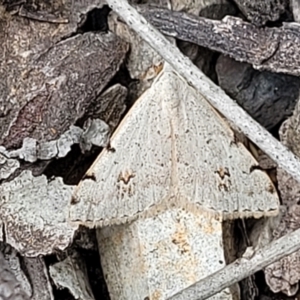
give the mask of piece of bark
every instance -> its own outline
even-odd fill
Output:
[[[31,283],[25,272],[24,272],[22,263],[23,263],[22,259],[17,251],[10,246],[4,243],[0,243],[0,253],[2,253],[5,260],[11,271],[14,275],[16,279],[19,283],[21,288],[26,294],[29,297],[31,297],[33,292],[32,288]]]
[[[72,147],[73,151],[70,152],[70,146],[79,142],[79,146],[89,145],[89,149],[91,142],[89,136],[82,132],[82,128],[76,127],[76,131],[80,131],[80,132],[76,139],[70,139],[70,131],[75,130],[74,126],[71,126],[69,130],[63,134],[56,142],[59,156],[60,157],[65,157],[59,161],[49,161],[49,165],[46,169],[47,176],[56,176],[63,177],[65,182],[69,184],[77,184],[84,174],[86,169],[95,157],[95,151],[99,151],[97,147],[93,147],[92,151],[83,153],[80,151],[78,146]],[[90,104],[85,115],[77,124],[83,127],[89,118],[92,124],[96,120],[103,124],[102,129],[106,129],[101,133],[97,133],[97,139],[103,140],[97,143],[97,145],[103,147],[107,147],[107,139],[114,130],[119,122],[126,107],[125,102],[127,98],[127,88],[119,84],[115,84],[106,90]],[[41,175],[39,168],[35,166],[32,171],[35,176]],[[31,169],[31,166],[26,165],[22,168]],[[101,120],[106,122],[109,126],[108,128]],[[88,126],[85,130],[89,131]]]
[[[16,150],[8,151],[2,146],[0,151],[1,155],[0,172],[0,178],[11,180],[23,170],[28,169],[32,171],[34,176],[39,176],[50,162],[54,158],[60,158],[64,157],[71,151],[71,147],[75,144],[80,144],[82,148],[88,150],[93,145],[101,147],[107,147],[109,136],[118,124],[125,109],[125,101],[127,94],[127,89],[119,84],[117,84],[109,88],[93,101],[87,109],[84,119],[89,118],[90,123],[86,122],[84,130],[79,127],[71,125],[68,130],[59,136],[57,140],[47,141],[40,141],[30,138],[24,138],[22,147]],[[95,132],[92,141],[90,135],[91,130],[90,126],[97,129],[93,126],[94,122],[100,122],[101,126],[99,127],[100,131]],[[20,158],[23,162],[26,161],[33,163],[38,161],[38,164],[20,164],[18,160],[12,158]],[[105,122],[109,123],[108,127]],[[19,170],[15,172],[18,168]]]
[[[70,7],[72,0],[60,7],[63,13],[73,16],[78,21],[65,24],[55,24],[30,20],[5,13],[1,20],[0,33],[1,46],[0,75],[7,80],[0,90],[1,117],[0,143],[7,148],[13,148],[20,147],[23,139],[29,137],[44,141],[55,140],[81,117],[82,117],[87,107],[103,89],[116,72],[124,59],[129,46],[112,33],[102,33],[96,34],[91,32],[69,36],[77,30],[80,14],[87,10],[81,7],[76,7],[75,11],[71,12]]]
[[[32,74],[40,69],[39,88],[33,93],[26,95],[30,98],[20,111],[13,125],[10,124],[9,134],[3,139],[3,144],[6,148],[15,147],[26,137],[30,137],[38,140],[47,141],[57,138],[79,119],[83,116],[85,110],[90,101],[95,97],[108,82],[117,70],[118,66],[122,61],[116,56],[126,54],[122,50],[117,38],[113,34],[100,35],[96,35],[92,33],[79,35],[64,41],[49,51],[43,60],[42,66],[37,67],[39,62],[35,62],[36,66],[36,70],[32,70]],[[49,78],[43,78],[43,70],[49,74],[53,75]],[[97,65],[93,61],[101,61],[101,64]],[[61,61],[56,59],[56,57],[63,57]],[[29,121],[25,119],[30,117],[34,118]],[[38,78],[30,78],[33,81]],[[103,49],[99,52],[99,47]],[[104,56],[107,60],[102,60]],[[52,68],[49,64],[53,64]]]
[[[276,169],[277,165],[269,156],[259,149],[255,149],[257,150],[257,156],[254,155],[254,156],[258,162],[261,169],[266,170],[272,170]],[[278,180],[274,180],[273,176],[272,178],[273,182],[275,182]]]
[[[74,144],[89,145],[86,150],[93,145],[101,147],[105,147],[108,141],[109,135],[115,128],[119,121],[126,107],[124,103],[127,95],[127,89],[119,84],[116,84],[108,89],[93,101],[87,109],[87,113],[85,117],[90,117],[86,121],[83,130],[79,127],[71,125],[69,129],[63,133],[56,140],[48,141],[40,141],[30,138],[24,138],[23,141],[22,147],[16,150],[8,151],[5,152],[8,158],[19,158],[25,161],[31,162],[35,162],[38,160],[49,160],[53,158],[58,158],[65,157]],[[95,128],[95,122],[100,126],[96,126],[99,130],[95,132],[92,138],[91,133]],[[5,171],[5,165],[1,170]],[[106,123],[110,125],[109,127]]]
[[[273,231],[273,239],[278,238],[300,227],[300,184],[286,172],[282,168],[277,168],[277,175],[278,187],[285,210],[284,211],[280,223]],[[265,270],[266,281],[270,288],[274,292],[282,292],[290,296],[295,295],[299,288],[298,283],[300,279],[300,250],[287,257],[269,266]],[[299,146],[300,138],[300,133],[299,129],[300,121],[300,103],[298,98],[298,101],[292,116],[286,121],[282,125],[280,129],[280,140],[298,156],[300,156],[300,150]]]
[[[283,13],[284,13],[288,6],[289,2],[288,0],[234,0],[237,5],[242,12],[248,20],[252,22],[254,25],[259,26],[265,25],[269,21],[277,21]]]
[[[299,251],[298,251],[280,260],[265,268],[264,272],[265,274],[266,281],[271,290],[276,293],[282,292],[289,296],[292,296],[296,294],[299,288],[300,272],[300,255]],[[300,205],[295,205],[288,208],[286,212],[282,218],[280,223],[278,227],[273,234],[277,238],[295,230],[295,229],[300,228]]]
[[[11,270],[8,264],[5,260],[3,255],[0,251],[0,299],[5,300],[29,300],[29,296],[25,293],[20,284]]]
[[[64,185],[60,177],[50,181],[43,175],[39,177],[33,177],[30,171],[24,171],[16,178],[9,182],[3,183],[0,187],[0,213],[3,224],[5,242],[11,245],[19,252],[24,255],[33,257],[42,254],[50,254],[56,249],[64,250],[71,242],[78,226],[73,226],[67,223],[66,216],[68,203],[70,202],[71,197],[74,187]]]
[[[71,126],[70,129],[63,133],[57,140],[45,142],[40,142],[35,139],[27,137],[23,139],[22,147],[16,150],[9,151],[9,156],[13,158],[19,158],[25,161],[30,162],[35,162],[38,160],[48,160],[52,158],[58,157],[63,157],[71,150],[71,146],[76,143],[79,143],[81,137],[84,131],[80,128],[75,126]]]
[[[30,1],[14,1],[1,0],[0,5],[12,15],[18,15],[26,19],[39,21],[44,23],[44,26],[40,27],[45,29],[49,25],[50,30],[53,30],[58,27],[52,27],[50,23],[57,24],[62,24],[65,26],[59,26],[58,31],[58,37],[61,35],[66,35],[76,32],[78,25],[84,23],[87,17],[87,13],[95,8],[102,8],[106,4],[105,0],[97,0],[75,1],[67,0],[63,2],[55,0],[51,2],[43,1],[36,2]],[[37,36],[32,38],[38,38]]]
[[[282,169],[278,167],[277,172],[278,187],[284,207],[284,210],[279,224],[273,231],[272,236],[274,240],[286,234],[300,228],[300,207],[299,203],[300,199],[300,184]],[[298,283],[300,279],[300,250],[272,264],[265,269],[265,275],[266,281],[271,290],[276,293],[281,291],[289,296],[292,296],[296,294],[299,288]]]
[[[218,82],[221,88],[240,105],[257,121],[268,130],[272,129],[290,116],[295,108],[299,94],[300,78],[284,74],[278,74],[265,71],[258,71],[253,69],[251,65],[238,62],[228,57],[221,55],[218,59],[216,65],[216,70],[218,77]]]
[[[109,139],[109,135],[111,131],[108,125],[100,119],[95,119],[85,126],[85,130],[73,125],[56,140],[45,142],[40,142],[31,138],[24,138],[22,147],[16,150],[6,151],[4,147],[2,147],[5,154],[1,155],[1,156],[5,155],[3,163],[0,166],[0,174],[5,181],[10,181],[20,174],[24,170],[31,170],[34,176],[40,176],[44,170],[53,158],[61,158],[66,156],[71,151],[71,147],[75,144],[80,144],[83,150],[89,150],[93,144],[103,147],[107,146]],[[98,122],[100,122],[100,127],[94,126],[94,122]],[[11,158],[21,158],[22,164],[16,159]],[[94,136],[91,136],[91,132],[94,132]],[[95,132],[98,128],[100,131]]]
[[[35,258],[23,257],[22,259],[23,267],[26,271],[26,273],[29,278],[32,288],[32,292],[30,300],[54,300],[53,292],[49,277],[47,268],[43,257],[40,256]]]
[[[85,122],[84,127],[84,131],[82,135],[82,140],[80,144],[81,149],[83,152],[91,150],[92,146],[105,147],[108,145],[109,141],[109,137],[110,129],[108,125],[103,121],[100,119],[95,119],[93,120],[89,119]]]
[[[52,292],[52,287],[49,280],[48,272],[46,266],[42,257],[32,258],[22,257],[21,259],[17,251],[8,245],[0,243],[0,255],[1,251],[5,260],[13,275],[14,275],[20,286],[20,289],[24,291],[30,300],[54,300]]]
[[[160,30],[164,34],[208,48],[212,50],[220,52],[233,58],[238,61],[245,62],[252,64],[255,69],[288,74],[298,76],[300,75],[300,57],[298,48],[292,46],[300,43],[300,26],[296,23],[284,23],[281,27],[275,28],[258,28],[254,25],[246,22],[239,18],[228,16],[221,21],[212,20],[180,12],[171,11],[166,9],[158,8],[146,8],[139,5],[138,10],[149,22]]]
[[[79,127],[71,125],[69,129],[59,136],[58,139],[46,142],[40,141],[30,138],[24,138],[22,147],[16,150],[8,151],[3,148],[0,152],[7,157],[5,161],[1,164],[0,175],[4,179],[9,177],[16,169],[20,167],[20,163],[16,160],[12,160],[12,158],[19,158],[24,161],[33,162],[44,160],[49,161],[41,168],[44,169],[51,159],[65,157],[71,151],[71,147],[75,144],[80,144],[81,148],[86,150],[90,149],[91,145],[95,145],[99,147],[106,147],[108,142],[109,136],[119,122],[122,115],[126,109],[125,101],[127,94],[127,89],[119,84],[117,84],[109,88],[93,101],[87,109],[86,114],[81,121],[85,123],[83,130]],[[31,169],[35,176],[42,174],[41,173],[39,164],[38,166],[32,166]],[[91,132],[98,129],[101,130],[96,133],[97,139],[90,136]],[[22,165],[20,169],[27,169],[31,167],[27,165]],[[95,122],[100,126],[95,127]],[[8,169],[9,164],[12,168]],[[105,122],[109,123],[108,127]],[[14,168],[13,162],[16,166]]]
[[[133,5],[139,4],[154,5],[160,7],[171,7],[172,3],[172,0],[129,0],[129,3]]]
[[[87,274],[89,283],[93,292],[95,299],[110,300],[109,293],[107,289],[103,272],[101,265],[101,257],[99,258],[99,253],[97,240],[96,233],[96,229],[91,229],[82,226],[77,230],[71,249],[67,249],[67,253],[71,254],[73,250],[80,254],[80,261],[84,260],[83,261],[85,266],[81,270],[86,269]],[[64,260],[67,257],[63,257],[60,261]]]
[[[86,1],[83,3],[76,1],[74,4],[73,1],[66,1],[63,3],[55,3],[56,5],[52,2],[53,6],[46,3],[38,2],[35,7],[30,7],[31,3],[26,3],[25,5],[27,10],[29,9],[43,18],[46,15],[52,14],[48,10],[57,10],[57,16],[69,16],[70,18],[68,24],[58,26],[54,24],[48,24],[51,20],[42,20],[46,22],[42,25],[38,22],[23,20],[25,25],[37,26],[40,30],[38,34],[42,35],[43,40],[39,40],[40,36],[38,36],[36,40],[29,47],[43,46],[43,42],[48,41],[45,46],[50,48],[57,47],[55,43],[60,41],[58,39],[67,39],[67,36],[72,34],[78,29],[79,23],[85,23],[85,18],[87,18],[86,12],[95,7],[101,7],[104,3],[104,1]],[[25,149],[19,149],[12,153],[12,157],[17,155],[21,158],[33,162],[39,159],[48,160],[48,162],[38,166],[28,165],[25,167],[23,163],[21,168],[29,168],[36,174],[40,174],[41,172],[46,166],[51,158],[65,156],[70,150],[72,145],[79,142],[79,132],[73,130],[75,127],[71,125],[67,131],[66,130],[60,138],[60,132],[56,132],[56,129],[51,130],[51,134],[57,134],[58,138],[56,140],[46,141],[47,142],[41,140],[37,141],[32,140],[32,149],[28,143]],[[118,85],[118,86],[110,88],[102,98],[95,95],[96,88],[88,95],[81,93],[83,97],[87,96],[86,100],[88,106],[85,111],[88,116],[95,118],[93,114],[97,107],[97,114],[100,115],[110,122],[112,131],[119,121],[119,120],[125,108],[124,102],[126,95],[126,89]],[[100,73],[100,83],[96,82],[92,84],[100,86],[106,83],[101,81],[111,75],[107,68],[102,79]],[[86,72],[86,76],[89,77],[90,68],[84,66],[81,72]],[[73,108],[68,113],[75,115],[74,123],[79,116],[75,114]],[[108,43],[104,48],[110,44],[109,39],[104,38],[102,42]],[[101,63],[93,65],[98,65],[101,70],[101,65],[106,68],[101,59]],[[118,43],[114,44],[113,39],[111,40],[113,46],[118,46]],[[111,69],[114,73],[114,64],[112,64]],[[19,23],[11,21],[17,27]],[[111,53],[113,57],[116,52],[113,51]],[[65,125],[71,120],[66,120]],[[50,36],[46,30],[48,27]],[[26,142],[26,138],[25,138],[22,145]],[[70,11],[70,6],[72,3],[72,8]],[[42,52],[47,52],[45,48]],[[107,49],[107,54],[111,50]],[[124,53],[119,53],[119,54],[124,56]],[[74,78],[74,83],[78,79]],[[51,108],[51,113],[53,113],[53,108]],[[78,113],[80,114],[84,113],[83,111]],[[85,56],[82,60],[87,59]],[[75,103],[78,102],[76,97]],[[74,77],[74,73],[70,78]],[[28,15],[27,18],[32,18]],[[94,59],[97,59],[96,54]],[[77,65],[78,61],[75,62]],[[113,50],[118,51],[118,49]]]
[[[300,201],[300,184],[284,170],[278,167],[277,172],[278,187],[281,196],[282,202],[286,207],[290,207],[296,204]]]
[[[295,21],[299,23],[300,21],[300,1],[298,0],[290,0],[290,5],[292,10],[293,16]]]
[[[111,300],[130,300],[151,299],[162,300],[167,298],[196,281],[221,268],[225,265],[222,236],[222,223],[201,213],[193,213],[180,209],[171,209],[150,218],[137,220],[133,223],[120,226],[112,226],[97,230],[98,244],[103,269]],[[216,300],[239,299],[233,296],[228,288],[210,299]]]
[[[73,252],[64,260],[60,262],[54,264],[50,266],[49,272],[51,277],[55,284],[59,288],[67,288],[71,293],[75,299],[84,300],[93,300],[95,299],[92,292],[88,279],[86,267],[85,263],[77,252]]]
[[[287,120],[283,123],[279,131],[281,140],[289,149],[298,156],[300,157],[300,98],[299,98],[295,108],[292,116]]]
[[[123,113],[125,112],[126,107],[125,102],[128,92],[127,88],[119,84],[115,84],[107,89],[89,105],[86,116],[92,119],[100,119],[107,123],[110,127],[111,131],[113,131],[119,123]]]
[[[9,155],[9,154],[5,149],[4,147],[1,147],[0,154],[0,180],[5,179],[6,179],[14,173],[20,166],[20,164],[18,160],[10,158]]]
[[[228,0],[195,0],[197,1],[191,0],[171,0],[172,10],[177,11],[181,11],[190,13],[198,16],[207,17],[213,19],[221,19],[220,15],[224,16],[230,14],[237,12],[235,8]]]

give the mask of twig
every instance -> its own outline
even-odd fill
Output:
[[[273,263],[278,260],[300,249],[300,229],[288,234],[287,234],[255,252],[251,258],[241,258],[217,272],[194,284],[168,299],[169,300],[199,300],[206,299],[216,294],[225,288],[249,276]]]
[[[299,47],[297,47],[300,41],[300,26],[296,23],[285,23],[280,27],[258,27],[237,17],[227,16],[221,20],[214,20],[177,11],[173,11],[163,8],[139,6],[137,9],[143,16],[163,34],[170,36],[208,48],[220,52],[233,58],[238,61],[245,62],[252,64],[255,69],[286,73],[287,74],[300,76],[300,66]]]
[[[186,57],[157,30],[147,22],[145,18],[138,13],[126,0],[106,0],[110,7],[120,15],[128,25],[132,28],[154,49],[184,78],[192,85],[206,98],[208,102],[220,112],[229,120],[234,124],[253,142],[262,150],[272,158],[277,164],[288,172],[293,177],[300,182],[300,160],[261,126],[255,121],[220,88],[216,85],[208,78]]]

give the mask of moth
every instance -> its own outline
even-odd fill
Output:
[[[148,90],[138,99],[112,136],[110,143],[115,152],[104,149],[75,190],[69,210],[69,221],[91,227],[127,223],[139,217],[151,216],[173,207],[179,207],[190,211],[199,210],[222,219],[269,216],[277,214],[279,202],[275,189],[270,189],[271,181],[265,172],[255,168],[258,164],[242,144],[235,141],[233,132],[228,125],[197,91],[169,67],[165,67]]]

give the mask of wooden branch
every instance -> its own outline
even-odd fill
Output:
[[[255,69],[276,72],[280,72],[296,76],[300,75],[300,52],[297,46],[300,42],[300,25],[296,23],[284,23],[284,26],[270,28],[266,27],[260,28],[237,17],[227,16],[222,21],[200,17],[182,12],[174,11],[162,8],[139,6],[138,10],[147,20],[164,34],[170,36],[208,48],[212,50],[217,51],[229,56],[238,61],[245,62],[252,64]]]
[[[197,300],[206,299],[214,295],[229,286],[249,276],[286,256],[300,249],[300,229],[288,234],[281,238],[272,242],[271,243],[255,252],[249,259],[245,258],[241,258],[217,272],[194,284],[168,299],[169,300]]]
[[[152,26],[125,0],[107,0],[108,5],[119,14],[129,26],[133,29],[175,69],[190,85],[194,86],[197,91],[204,96],[205,99],[235,125],[251,140],[272,159],[292,176],[300,182],[300,160],[260,125],[255,121],[219,87],[208,78],[186,57],[160,33]]]

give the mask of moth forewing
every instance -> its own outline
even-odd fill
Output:
[[[141,96],[121,123],[111,139],[111,146],[117,151],[113,152],[104,149],[88,172],[89,177],[93,173],[93,179],[83,179],[76,190],[73,203],[70,207],[69,214],[70,221],[90,226],[100,226],[124,223],[140,216],[155,215],[158,210],[162,211],[172,206],[183,208],[201,210],[225,218],[258,217],[277,214],[278,208],[278,194],[269,192],[271,181],[265,172],[258,170],[250,171],[258,164],[243,145],[234,142],[234,135],[226,123],[206,101],[206,100],[174,72],[165,69],[157,78],[150,89]]]

